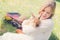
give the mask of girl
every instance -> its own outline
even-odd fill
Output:
[[[53,3],[49,4],[45,7],[39,12],[40,23],[38,27],[35,27],[37,26],[32,23],[39,23],[39,20],[35,18],[36,21],[32,22],[31,19],[34,19],[32,18],[28,20],[23,21],[22,25],[23,29],[23,32],[28,35],[30,36],[35,40],[48,40],[51,34],[53,28],[53,24],[52,17],[54,14],[55,5],[56,5],[54,1]]]

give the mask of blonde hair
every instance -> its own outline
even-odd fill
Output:
[[[50,17],[48,18],[52,18],[52,17],[54,14],[56,6],[56,2],[54,2],[50,4],[46,7],[51,7],[52,11],[52,13]]]
[[[52,17],[54,14],[56,6],[56,2],[52,2],[48,4],[42,9],[41,10],[39,13],[40,14],[45,8],[50,7],[51,7],[52,11],[52,13],[50,17],[48,18],[52,18]],[[40,15],[39,19],[41,17]]]

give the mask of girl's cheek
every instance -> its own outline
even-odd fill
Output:
[[[46,18],[49,18],[51,16],[49,15],[48,14]]]

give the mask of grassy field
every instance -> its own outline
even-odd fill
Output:
[[[25,16],[30,17],[31,15],[30,13],[32,12],[35,13],[35,15],[39,12],[39,10],[42,4],[46,1],[43,1],[43,0],[37,0],[37,1],[36,0],[25,0],[23,1],[23,0],[15,0],[15,1],[14,0],[2,0],[0,1],[0,35],[1,35],[6,32],[9,31],[9,32],[15,32],[15,30],[16,28],[12,27],[13,26],[7,23],[6,23],[3,21],[4,17],[6,15],[6,13],[8,13],[8,12],[17,12],[20,13],[21,15],[25,15]],[[49,40],[60,40],[60,0],[56,0],[56,3],[57,5],[56,5],[56,11],[55,11],[55,14],[53,18],[53,21],[54,21],[54,28],[50,38]],[[1,31],[1,30],[3,30]],[[1,29],[2,28],[2,29]]]

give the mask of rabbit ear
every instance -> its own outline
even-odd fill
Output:
[[[32,17],[35,18],[35,16],[32,12]]]

